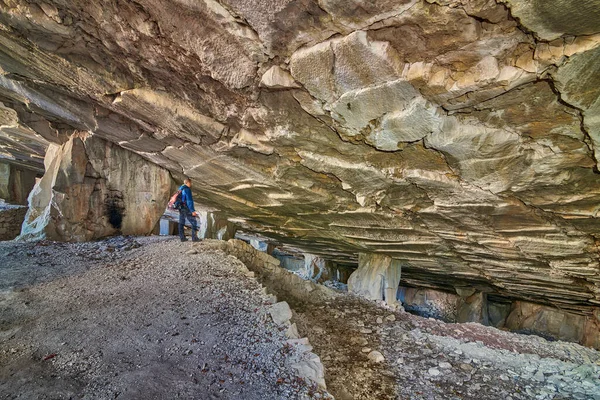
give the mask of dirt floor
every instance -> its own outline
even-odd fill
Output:
[[[76,399],[304,399],[328,396],[297,376],[291,365],[301,356],[295,348],[287,344],[283,329],[273,323],[267,311],[272,301],[255,279],[236,271],[230,257],[219,251],[201,251],[197,254],[186,254],[191,244],[163,238],[118,238],[92,243],[77,244],[0,242],[0,398],[43,399],[71,398]],[[317,305],[280,295],[278,300],[289,300],[301,336],[307,336],[325,366],[328,389],[338,400],[421,399],[556,399],[600,400],[600,352],[571,343],[553,342],[534,336],[519,335],[476,324],[449,324],[399,311],[340,292],[328,303]]]

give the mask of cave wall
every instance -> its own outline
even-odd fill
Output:
[[[169,172],[143,159],[139,156],[102,139],[84,134],[74,134],[62,145],[51,144],[45,158],[46,171],[43,177],[34,187],[29,197],[29,206],[19,239],[30,240],[44,239],[63,241],[86,241],[116,234],[133,235],[141,235],[150,234],[164,212],[172,187],[172,181]]]
[[[37,173],[36,171],[30,169],[26,169],[12,164],[0,162],[0,199],[4,199],[8,203],[20,205],[26,205],[28,196],[36,181]]]

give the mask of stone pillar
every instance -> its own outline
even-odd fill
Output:
[[[205,239],[212,239],[225,240],[233,239],[237,230],[237,226],[233,223],[229,221],[225,215],[221,213],[209,212],[198,212],[200,222],[199,233],[199,237]]]
[[[357,270],[353,272],[348,280],[348,290],[353,293],[357,294],[371,300],[385,300],[388,304],[393,305],[397,304],[396,297],[401,276],[401,266],[400,261],[384,255],[359,253],[359,266]]]
[[[460,297],[457,306],[457,322],[461,323],[468,322],[476,322],[487,326],[489,322],[487,300],[487,295],[473,288],[456,288],[456,292]]]
[[[7,163],[0,163],[0,199],[4,199],[7,203],[21,205],[27,205],[27,198],[35,184],[37,174],[35,171],[26,169]]]
[[[61,241],[87,241],[117,234],[132,235],[143,235],[151,233],[163,213],[169,198],[171,186],[170,172],[121,147],[93,136],[82,134],[75,134],[63,145],[50,144],[45,159],[45,174],[33,189],[29,197],[29,207],[22,229],[20,238],[30,240],[47,239]]]
[[[596,308],[593,312],[592,316],[587,317],[584,332],[583,338],[581,344],[586,345],[584,346],[592,347],[596,349],[600,349],[600,308]]]
[[[300,275],[303,279],[310,280],[315,282],[319,282],[323,276],[324,271],[326,266],[326,263],[324,259],[320,257],[313,254],[307,253],[303,253],[304,259],[304,271]]]

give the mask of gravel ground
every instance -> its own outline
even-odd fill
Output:
[[[329,396],[296,376],[292,364],[302,357],[300,350],[288,344],[282,328],[273,323],[267,311],[273,300],[247,272],[241,271],[237,260],[219,251],[207,250],[191,255],[184,254],[191,246],[169,238],[115,238],[101,242],[78,244],[0,242],[0,398],[45,399],[71,398],[96,399],[309,399]],[[310,293],[290,295],[279,293],[279,299],[290,302],[301,336],[307,336],[325,366],[328,389],[338,400],[437,399],[510,400],[600,400],[600,352],[573,343],[549,342],[540,337],[515,334],[476,324],[451,324],[406,313],[344,293],[321,305],[309,302]]]
[[[540,400],[600,400],[600,352],[574,343],[547,341],[541,337],[516,334],[473,323],[455,324],[424,318],[402,311],[393,311],[381,305],[343,293],[324,307],[313,307],[295,298],[295,321],[300,329],[309,339],[325,365],[328,390],[339,400],[395,399],[428,400],[446,399],[499,400],[535,399]],[[374,350],[381,353],[383,361],[375,362],[369,357]]]
[[[0,388],[0,399],[254,399],[322,398],[325,394],[296,376],[290,364],[303,356],[293,347],[287,344],[284,329],[274,324],[268,312],[270,298],[255,280],[240,270],[236,260],[215,252],[187,255],[191,244],[158,237],[138,238],[121,237],[99,242],[78,244],[0,242]]]

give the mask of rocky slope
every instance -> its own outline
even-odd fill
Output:
[[[75,133],[87,132],[134,152],[179,176],[193,177],[197,199],[229,213],[244,226],[342,263],[356,263],[356,253],[383,253],[402,261],[402,277],[412,284],[450,289],[466,283],[494,295],[550,304],[590,316],[600,302],[599,235],[600,176],[598,170],[600,139],[600,4],[597,0],[571,1],[485,0],[388,0],[379,2],[323,0],[272,0],[135,1],[0,0],[0,137],[3,157],[38,168],[48,143],[63,144]]]

